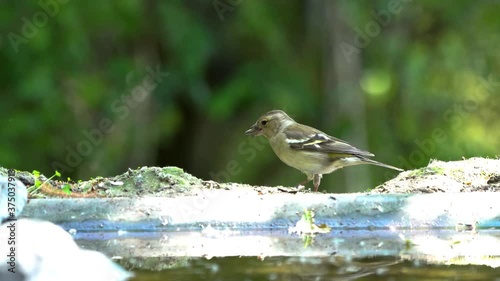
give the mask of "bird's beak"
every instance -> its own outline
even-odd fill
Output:
[[[246,135],[255,136],[257,136],[261,134],[262,133],[261,131],[255,123],[251,128],[246,131],[245,132]]]

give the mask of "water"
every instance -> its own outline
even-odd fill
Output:
[[[425,230],[335,230],[330,233],[313,236],[300,236],[296,234],[290,234],[285,230],[266,230],[236,231],[211,229],[210,231],[172,232],[80,232],[75,237],[78,244],[83,248],[99,250],[111,257],[119,258],[115,261],[135,272],[136,276],[134,280],[250,280],[445,280],[489,280],[500,281],[500,232],[496,230],[460,231],[449,229]]]
[[[499,270],[486,266],[432,265],[420,260],[408,261],[391,258],[374,258],[359,260],[348,260],[333,256],[328,258],[275,257],[262,259],[257,257],[233,257],[206,259],[195,259],[188,261],[185,265],[156,272],[146,271],[137,271],[135,280],[145,281],[164,280],[192,281],[201,280],[215,280],[219,281],[230,280],[281,280],[285,281],[318,280],[364,280],[368,281],[381,280],[480,280],[500,280]]]

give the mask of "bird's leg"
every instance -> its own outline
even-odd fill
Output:
[[[307,178],[305,181],[299,183],[298,186],[298,187],[303,186],[305,189],[305,184],[306,184],[312,180],[313,180],[314,175],[312,174],[307,173],[303,172],[306,174]]]
[[[305,186],[305,184],[306,184],[312,180],[313,179],[309,179],[309,178],[305,180],[299,183],[298,182],[298,186]]]
[[[313,180],[314,188],[315,188],[314,191],[317,192],[319,186],[321,181],[322,175],[320,174],[314,174]]]
[[[311,182],[311,179],[307,179],[307,180],[301,182],[297,184],[296,189],[298,191],[305,189],[305,184],[307,184],[310,180]]]

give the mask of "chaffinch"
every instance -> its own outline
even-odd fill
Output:
[[[371,164],[400,171],[404,171],[402,169],[392,166],[367,158],[375,155],[357,148],[340,139],[328,135],[312,127],[297,123],[284,112],[280,110],[272,110],[261,116],[253,126],[244,133],[253,137],[262,135],[267,138],[271,146],[278,158],[286,164],[301,171],[306,174],[308,179],[300,184],[304,184],[312,180],[314,185],[314,191],[317,191],[323,174],[328,174],[338,169],[349,166],[361,164]]]

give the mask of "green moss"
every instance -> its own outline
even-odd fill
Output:
[[[189,193],[193,186],[201,185],[202,180],[184,172],[183,169],[176,167],[141,167],[134,170],[130,170],[120,175],[107,179],[94,180],[92,184],[98,188],[100,194],[109,197],[118,197],[134,195],[138,195],[155,194],[159,196],[176,193],[180,193],[185,194]]]
[[[442,167],[432,166],[427,166],[429,167],[425,167],[414,170],[410,172],[409,176],[412,177],[418,177],[430,175],[445,175],[446,170]]]
[[[183,176],[185,174],[183,169],[182,169],[178,167],[173,166],[169,166],[162,168],[162,170],[165,173],[170,174],[176,176]]]

